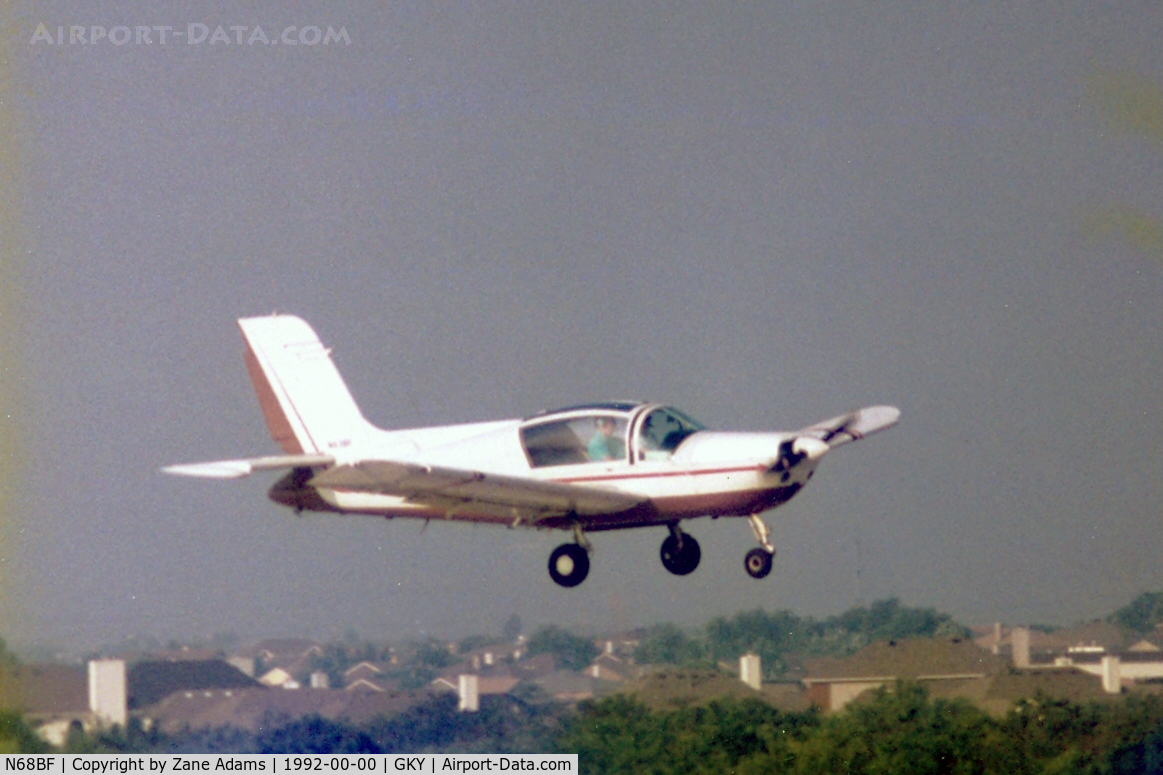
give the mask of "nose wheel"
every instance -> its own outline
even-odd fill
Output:
[[[763,548],[758,547],[751,550],[745,555],[744,566],[748,574],[754,578],[759,579],[766,577],[770,572],[772,568],[774,556],[774,552],[769,552]]]
[[[671,535],[661,544],[660,556],[663,566],[671,573],[677,575],[688,575],[696,569],[701,559],[701,550],[697,541],[691,536],[682,532],[676,524],[670,524]]]

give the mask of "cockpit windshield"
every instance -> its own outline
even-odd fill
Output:
[[[641,459],[657,459],[669,457],[686,438],[699,430],[703,430],[704,426],[678,410],[668,407],[652,410],[642,422],[639,430],[638,445]]]

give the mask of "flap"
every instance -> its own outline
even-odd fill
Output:
[[[373,460],[331,468],[316,475],[308,483],[315,487],[390,495],[405,498],[412,502],[446,508],[458,504],[493,507],[542,516],[594,516],[627,511],[647,501],[646,497],[593,487],[407,463]]]

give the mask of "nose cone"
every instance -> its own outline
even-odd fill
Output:
[[[779,481],[783,484],[804,484],[811,477],[818,462],[829,449],[829,444],[809,436],[798,436],[781,442],[778,457],[769,469],[771,473],[779,476]]]

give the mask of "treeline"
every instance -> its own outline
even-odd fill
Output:
[[[146,729],[134,718],[126,728],[89,734],[74,730],[61,751],[65,753],[419,753],[431,752],[476,753],[548,752],[555,749],[555,742],[573,711],[560,704],[531,704],[510,696],[493,696],[482,698],[480,711],[473,713],[458,712],[455,694],[433,695],[429,700],[396,715],[361,724],[310,716],[292,720],[272,719],[255,732],[229,726],[167,734],[156,728]],[[22,751],[25,745],[39,745],[39,751],[46,749],[42,741],[27,736],[25,727],[12,743]],[[0,737],[0,751],[6,742]]]
[[[578,753],[582,773],[786,773],[800,775],[891,773],[905,775],[935,773],[1091,773],[1101,775],[1163,772],[1163,697],[1133,695],[1116,702],[1081,704],[1041,696],[1016,703],[1003,718],[992,718],[965,700],[932,699],[919,684],[897,683],[835,714],[783,712],[759,701],[726,699],[698,706],[655,712],[625,694],[583,704],[574,712],[555,705],[536,707],[512,700],[488,704],[477,714],[458,713],[452,696],[444,696],[392,718],[357,725],[311,717],[251,732],[228,727],[169,737],[133,724],[124,732],[71,736],[65,752],[144,753],[192,752],[279,753]],[[20,736],[26,745],[45,747],[25,730]]]
[[[397,649],[387,645],[361,641],[355,636],[344,642],[323,645],[322,654],[311,658],[308,669],[326,672],[333,687],[344,686],[344,672],[365,659],[384,667],[384,677],[398,681],[401,689],[418,689],[430,683],[446,668],[459,662],[467,652],[493,646],[499,662],[512,662],[516,635],[505,634],[500,637],[473,635],[460,641],[451,651],[446,644],[434,639],[403,644]],[[553,625],[547,625],[536,630],[526,641],[523,652],[529,657],[551,653],[557,666],[563,669],[582,670],[600,653],[592,639],[580,636]],[[257,665],[257,671],[260,675],[265,665]]]
[[[968,628],[932,608],[911,608],[894,598],[875,602],[866,607],[855,607],[841,614],[821,620],[799,616],[787,610],[770,613],[759,610],[714,619],[693,635],[671,624],[650,627],[635,654],[636,662],[647,664],[662,663],[684,666],[712,666],[724,662],[734,664],[740,655],[750,652],[760,655],[765,676],[770,679],[784,676],[798,659],[808,656],[846,656],[875,641],[923,637],[969,636]]]
[[[854,703],[838,714],[784,713],[756,700],[724,700],[696,707],[654,713],[632,698],[620,695],[582,706],[579,714],[556,740],[557,751],[578,753],[581,773],[723,773],[785,773],[801,775],[892,773],[899,775],[1002,773],[1021,775],[1037,773],[1087,773],[1116,775],[1163,772],[1163,699],[1153,696],[1129,697],[1120,702],[1082,705],[1039,697],[1017,703],[1003,719],[992,718],[965,700],[931,699],[919,684],[898,683],[895,687],[877,690],[869,701]]]

